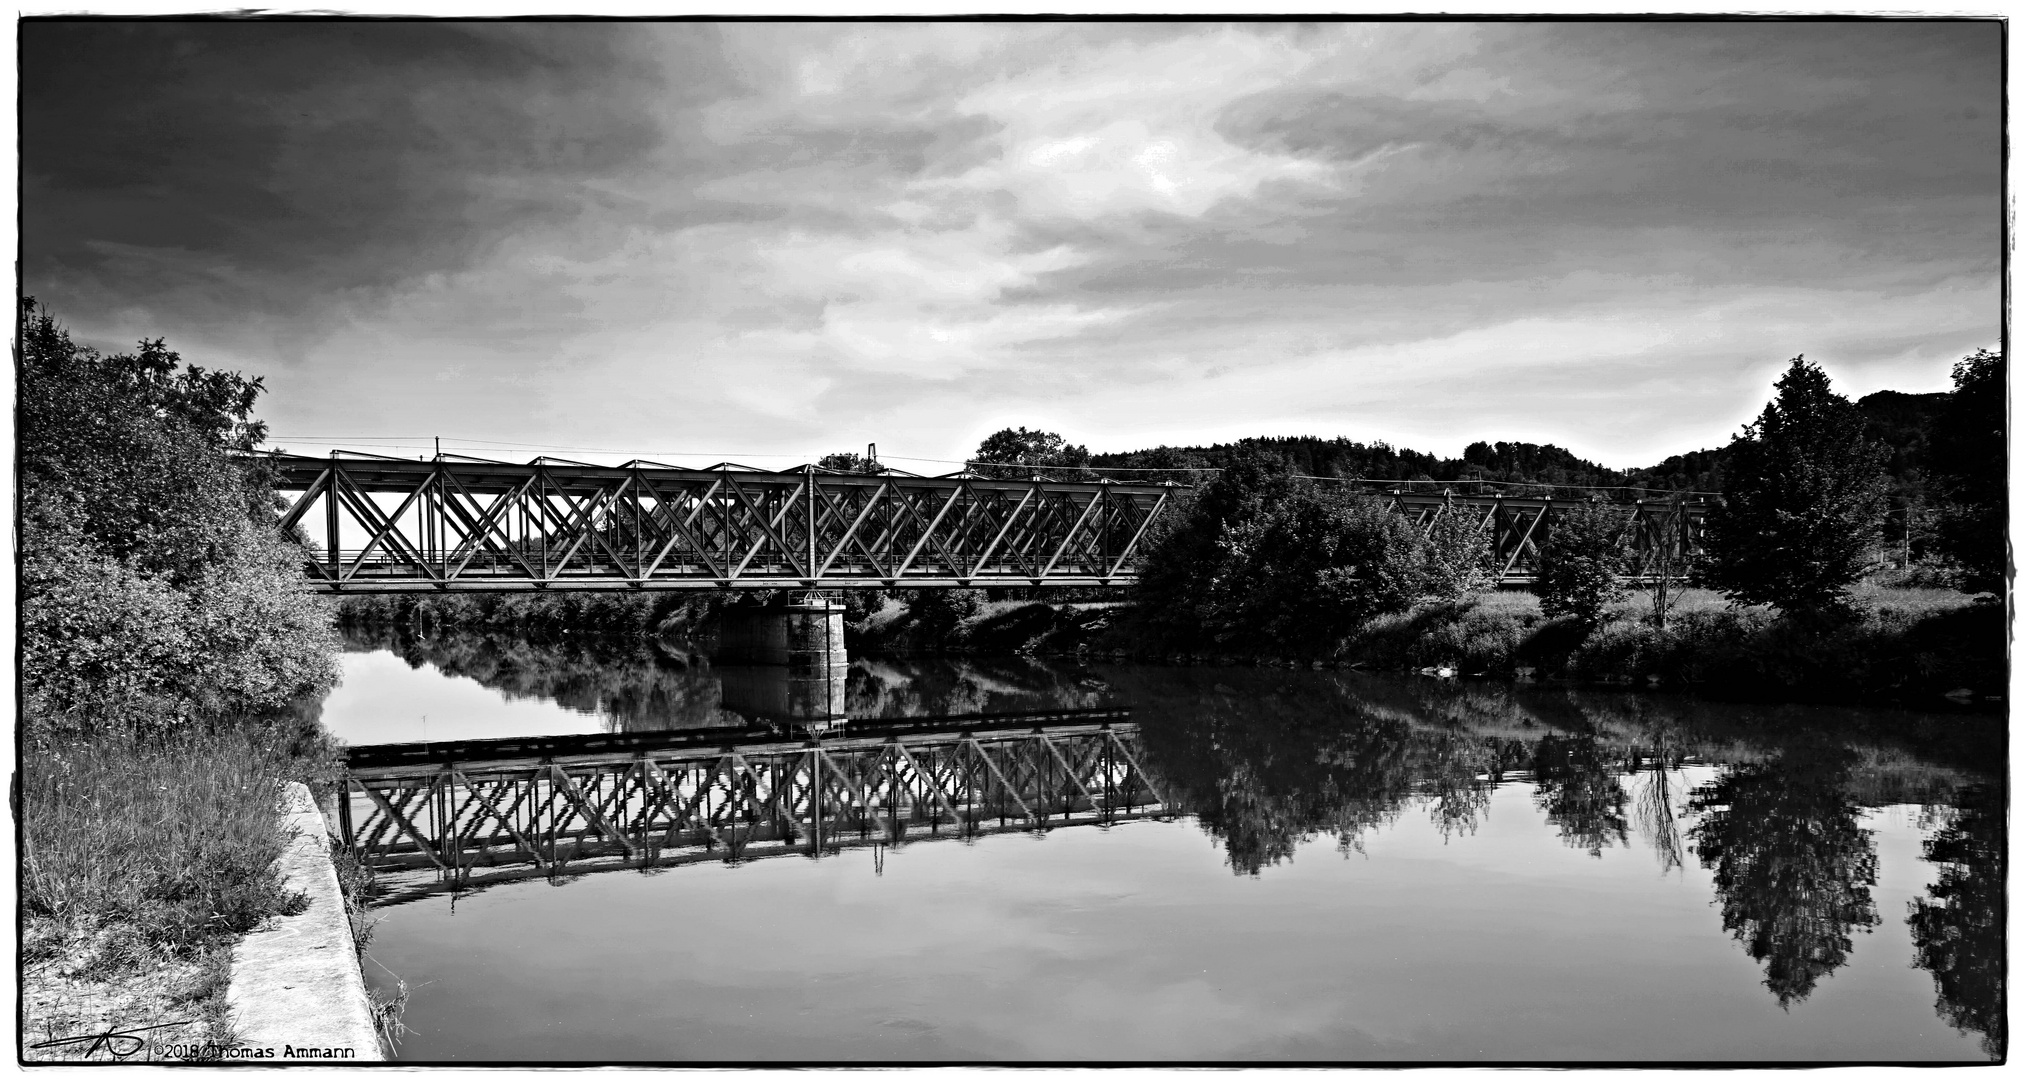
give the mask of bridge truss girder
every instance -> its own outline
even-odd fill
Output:
[[[274,455],[267,463],[286,502],[280,527],[309,539],[318,556],[304,565],[309,581],[324,592],[971,586],[1130,584],[1142,537],[1169,501],[1172,488],[1160,486],[939,477],[841,475],[813,469],[773,474],[726,467],[692,471],[639,462],[609,467],[542,460],[521,464],[450,458],[432,460]]]
[[[353,770],[338,805],[342,841],[392,889],[386,903],[516,879],[790,855],[819,856],[851,847],[1119,821],[1167,814],[1165,801],[1140,768],[1136,726],[1106,724],[731,747]]]

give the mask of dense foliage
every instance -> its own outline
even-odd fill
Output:
[[[1883,471],[1888,451],[1865,437],[1862,414],[1845,398],[1832,392],[1825,372],[1797,357],[1777,384],[1777,396],[1729,446],[1724,499],[1707,518],[1708,582],[1737,603],[1773,605],[1789,613],[1820,613],[1845,608],[1848,589],[1864,574],[1885,513],[1888,482]]]
[[[1552,517],[1551,533],[1541,553],[1536,590],[1544,613],[1550,617],[1572,616],[1585,628],[1599,626],[1608,607],[1628,592],[1623,576],[1631,568],[1623,537],[1625,522],[1623,515],[1597,502],[1587,502],[1556,511]]]
[[[1296,654],[1327,653],[1343,635],[1375,615],[1405,610],[1423,599],[1457,598],[1490,582],[1487,551],[1481,537],[1458,520],[1444,521],[1426,533],[1380,501],[1349,491],[1296,478],[1284,459],[1260,453],[1239,455],[1150,541],[1141,573],[1140,607],[1154,629],[1178,645],[1283,649]]]
[[[815,463],[817,468],[839,473],[865,475],[878,475],[884,471],[883,467],[875,460],[867,456],[849,452],[836,452],[824,456]]]
[[[1341,438],[1327,439],[1305,436],[1253,438],[1233,443],[1190,448],[1159,447],[1151,450],[1093,455],[1089,462],[1099,468],[1174,470],[1221,468],[1249,455],[1265,454],[1285,459],[1294,473],[1307,476],[1426,482],[1489,481],[1547,487],[1558,485],[1606,485],[1623,483],[1622,474],[1580,458],[1558,446],[1516,442],[1475,442],[1466,447],[1461,458],[1449,459],[1380,442],[1365,444]]]
[[[50,315],[31,302],[24,309],[17,418],[21,477],[21,663],[25,718],[31,731],[106,728],[146,732],[227,716],[276,713],[301,694],[330,685],[335,647],[326,608],[298,588],[300,551],[274,534],[271,496],[260,473],[234,457],[265,435],[251,411],[262,385],[236,374],[187,367],[159,341],[143,342],[137,352],[107,356],[75,344]]]
[[[1962,586],[1973,591],[2001,591],[2008,571],[2006,433],[2007,427],[2006,366],[2003,354],[1981,349],[1961,360],[1953,369],[1954,390],[1932,435],[1931,460],[1945,503],[1939,537],[1941,551],[1960,568]]]
[[[1041,474],[1054,479],[1069,479],[1079,477],[1091,458],[1085,447],[1066,443],[1062,436],[1051,432],[1027,429],[1023,427],[1003,429],[985,438],[971,458],[972,467],[979,475],[995,478],[1026,478]]]

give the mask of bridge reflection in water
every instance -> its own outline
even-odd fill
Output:
[[[354,748],[338,813],[342,838],[360,862],[378,874],[382,906],[531,877],[567,878],[589,872],[833,853],[846,848],[1171,816],[1167,802],[1141,768],[1138,732],[1127,709],[1086,709],[1010,715],[975,715],[848,723],[843,730],[812,739],[753,729],[577,736]]]

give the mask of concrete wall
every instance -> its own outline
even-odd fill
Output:
[[[383,1057],[360,968],[353,934],[330,854],[326,823],[304,784],[291,783],[285,797],[284,828],[294,833],[278,864],[286,888],[306,893],[309,907],[299,915],[278,917],[242,939],[233,952],[227,1003],[242,1046],[259,1053],[261,1062],[380,1061]]]

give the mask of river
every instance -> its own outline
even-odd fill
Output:
[[[399,1059],[414,1062],[1100,1061],[1591,1062],[1987,1061],[2003,1053],[2004,745],[2000,718],[1819,707],[1733,705],[1662,695],[1327,672],[864,658],[852,662],[846,720],[815,736],[768,712],[768,670],[724,668],[669,648],[545,648],[476,636],[353,636],[323,721],[391,780],[346,808],[381,882],[366,970],[377,991],[408,990]],[[449,760],[468,782],[422,790]]]

